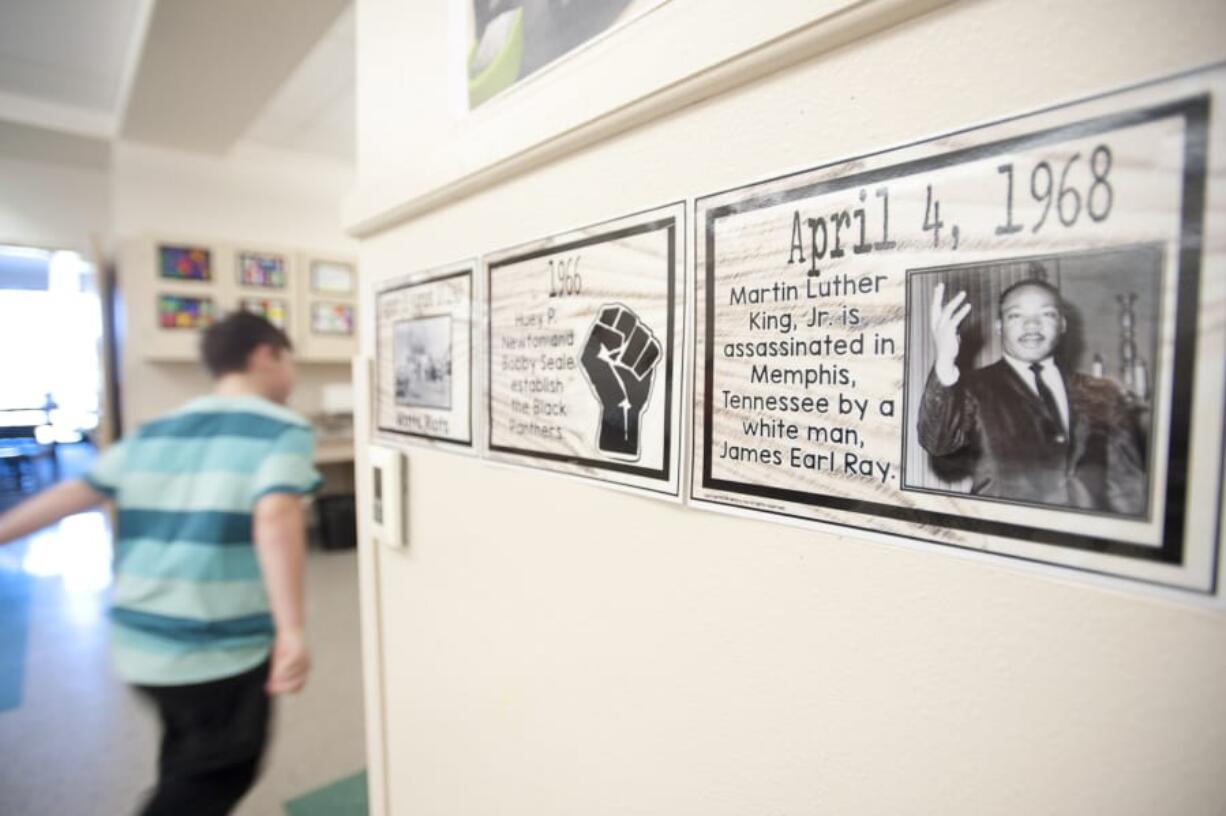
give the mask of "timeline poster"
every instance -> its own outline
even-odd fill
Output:
[[[684,205],[676,204],[517,247],[487,257],[489,454],[496,458],[679,498],[680,424],[684,320]]]
[[[1223,176],[1226,139],[1212,112],[1224,108],[1222,71],[1192,74],[962,131],[696,200],[696,359],[692,501],[698,507],[727,508],[897,536],[1207,594],[1215,594],[1221,501],[1226,283]]]
[[[429,444],[440,443],[471,448],[473,443],[472,402],[474,373],[472,336],[474,292],[472,262],[427,272],[392,282],[377,292],[377,395],[376,416],[378,431]]]

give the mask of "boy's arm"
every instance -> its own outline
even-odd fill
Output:
[[[36,495],[0,516],[0,545],[33,533],[64,518],[93,508],[102,503],[107,497],[82,480],[69,480]]]
[[[305,525],[301,495],[290,493],[271,493],[257,500],[254,513],[254,541],[276,631],[276,637],[267,689],[270,694],[297,692],[304,686],[310,665],[305,635],[304,594],[305,550]]]

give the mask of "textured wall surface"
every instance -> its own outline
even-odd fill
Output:
[[[405,816],[749,816],[819,814],[1215,814],[1226,812],[1226,702],[1226,619],[1221,610],[947,552],[708,514],[553,477],[441,453],[412,451],[410,457],[411,544],[407,552],[363,551],[371,764],[374,808]],[[1218,2],[964,0],[888,26],[631,127],[364,239],[363,272],[380,280],[494,250],[520,241],[1220,60],[1226,9]],[[464,123],[444,93],[448,60],[445,3],[359,0],[360,165],[366,184],[447,142]],[[704,34],[703,2],[676,0],[618,35],[653,39],[666,24],[679,47]],[[373,313],[366,309],[364,349],[373,350]],[[517,91],[489,104],[513,105]]]

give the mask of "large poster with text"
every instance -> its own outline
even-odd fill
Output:
[[[1222,469],[1224,284],[1222,163],[1226,142],[1212,112],[1223,104],[1221,71],[1191,75],[944,136],[699,199],[697,203],[696,358],[692,499],[697,506],[733,508],[885,533],[1206,593],[1216,591]]]
[[[470,262],[392,281],[377,292],[377,384],[376,419],[378,431],[408,441],[472,448],[473,441],[472,405],[474,373],[473,348],[474,265]]]
[[[679,497],[678,476],[684,321],[684,206],[678,204],[506,250],[486,258],[488,314],[488,430],[490,457]]]

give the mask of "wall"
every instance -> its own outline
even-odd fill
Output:
[[[352,167],[323,160],[241,146],[226,157],[214,158],[122,141],[115,146],[112,176],[112,209],[116,241],[145,235],[265,244],[353,255],[357,244],[343,234],[339,224],[339,200],[352,182]],[[121,372],[124,427],[129,428],[173,408],[212,387],[200,366],[188,363],[154,363],[145,360],[137,342],[124,343]],[[347,364],[305,364],[299,367],[299,384],[291,405],[304,414],[319,410],[322,385],[350,380],[350,370]],[[120,296],[128,300],[153,296],[119,269]]]
[[[904,546],[709,514],[442,452],[410,452],[410,549],[401,554],[362,546],[372,812],[420,816],[858,814],[1214,814],[1226,812],[1226,780],[1219,771],[1226,744],[1226,616],[1212,609],[930,548]],[[554,153],[518,175],[455,197],[362,241],[363,275],[378,280],[619,215],[1220,60],[1226,9],[1214,0],[1168,2],[960,0],[925,13],[850,25],[855,37],[674,109],[575,151]],[[398,141],[427,156],[465,126],[442,97],[438,66],[447,65],[446,1],[358,0],[360,129],[361,184],[372,185],[399,160],[385,146]],[[636,26],[666,26],[679,48],[703,36],[703,0],[674,0]],[[371,354],[374,316],[367,300],[363,344]]]
[[[0,242],[50,248],[75,250],[89,257],[96,239],[104,247],[109,224],[108,164],[110,151],[105,143],[17,124],[0,121]]]

